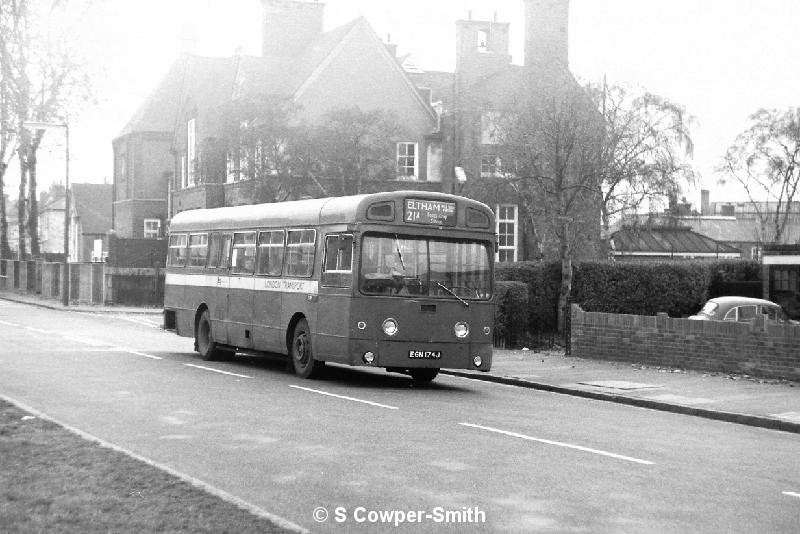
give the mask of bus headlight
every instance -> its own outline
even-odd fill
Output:
[[[454,327],[454,332],[457,338],[465,338],[469,333],[469,325],[465,322],[457,322]]]
[[[476,356],[473,357],[473,363],[475,367],[480,367],[482,364],[482,359],[481,357],[476,355]]]
[[[383,322],[382,326],[384,333],[389,336],[394,336],[397,332],[399,328],[397,322],[392,318],[388,318]]]
[[[371,365],[374,361],[374,354],[370,351],[366,351],[368,352],[365,352],[362,358],[364,362],[368,365]]]

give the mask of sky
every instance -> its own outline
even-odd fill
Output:
[[[683,105],[694,120],[691,130],[695,148],[693,164],[701,177],[696,188],[687,192],[687,199],[699,207],[699,189],[711,189],[711,201],[744,200],[743,193],[735,187],[721,187],[714,169],[735,137],[749,125],[748,116],[760,108],[783,108],[800,105],[800,41],[795,34],[800,15],[800,0],[571,0],[569,27],[570,70],[582,81],[622,84],[643,88]],[[93,76],[94,100],[77,110],[70,118],[71,182],[112,182],[112,141],[183,50],[211,56],[231,56],[238,48],[246,54],[260,55],[260,0],[98,0],[78,33]],[[498,21],[510,22],[512,63],[523,63],[524,0],[326,0],[324,29],[328,30],[363,15],[381,38],[397,44],[399,54],[411,54],[418,66],[426,70],[453,70],[455,59],[455,20],[467,18],[491,20],[496,12]],[[49,181],[63,182],[64,166],[63,134],[49,131],[40,156],[40,183],[45,188]],[[14,191],[13,174],[7,184],[7,193]]]

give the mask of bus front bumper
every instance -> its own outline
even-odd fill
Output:
[[[401,369],[424,368],[463,369],[482,371],[490,371],[492,362],[492,343],[462,343],[442,342],[412,343],[408,342],[353,340],[350,344],[350,364],[375,367]]]

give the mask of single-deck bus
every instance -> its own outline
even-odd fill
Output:
[[[164,328],[195,339],[195,348],[205,360],[230,358],[238,350],[275,352],[290,356],[295,373],[304,379],[317,374],[326,362],[384,368],[409,375],[420,383],[434,379],[441,368],[490,370],[492,356],[493,292],[493,262],[496,239],[493,212],[483,203],[452,195],[414,191],[401,191],[276,203],[184,211],[173,217],[170,226],[165,291]]]

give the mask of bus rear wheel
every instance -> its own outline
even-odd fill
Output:
[[[234,354],[231,349],[222,347],[213,340],[211,325],[208,310],[204,310],[198,322],[195,341],[196,349],[204,361],[217,361],[230,359]]]
[[[300,319],[295,326],[292,339],[291,354],[292,362],[295,374],[302,378],[314,378],[320,374],[326,362],[314,360],[312,347],[310,330],[306,319]]]
[[[436,378],[439,373],[439,369],[435,368],[418,368],[414,369],[410,369],[409,373],[415,383],[426,383],[430,382]]]

